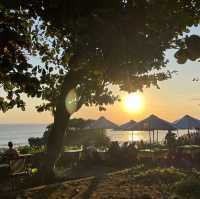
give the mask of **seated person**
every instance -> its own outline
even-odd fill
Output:
[[[19,156],[19,155],[16,149],[13,148],[13,143],[12,142],[8,142],[8,145],[9,149],[5,152],[4,157],[5,159],[9,160],[13,159],[17,159]]]

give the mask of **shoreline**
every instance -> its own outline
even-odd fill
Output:
[[[30,144],[28,142],[24,143],[14,143],[13,141],[13,147],[16,148],[20,147],[21,146],[25,146]],[[8,148],[8,143],[0,145],[0,149]],[[8,141],[9,143],[9,140]]]
[[[7,144],[5,145],[0,145],[0,154],[4,152],[6,152],[4,151],[8,149],[8,145]],[[16,149],[20,148],[18,147],[29,146],[29,144],[27,143],[23,143],[25,144],[15,144],[14,147]]]

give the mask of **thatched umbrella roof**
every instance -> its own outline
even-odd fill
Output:
[[[88,129],[114,129],[118,128],[118,126],[104,117],[103,116],[93,122],[89,123],[91,124],[86,127]]]
[[[135,125],[134,124],[130,130],[140,130],[144,131],[161,130],[174,130],[177,128],[174,125],[167,121],[160,118],[155,115],[151,114],[153,115],[151,115],[143,120],[139,122],[138,121]]]
[[[120,130],[125,131],[131,129],[136,123],[136,121],[132,120],[130,120],[130,121],[119,126],[119,128],[115,130]]]
[[[174,124],[178,129],[187,129],[200,128],[200,120],[196,118],[192,117],[188,115],[186,115],[184,116],[178,120],[175,121]]]

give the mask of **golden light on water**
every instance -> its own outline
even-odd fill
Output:
[[[125,109],[127,110],[125,111],[132,112],[140,112],[142,110],[143,106],[143,100],[141,95],[137,93],[133,93],[129,94],[125,97],[123,101]]]
[[[130,142],[135,141],[148,140],[149,138],[147,133],[142,131],[129,131],[128,133],[127,131],[128,137],[128,141]]]

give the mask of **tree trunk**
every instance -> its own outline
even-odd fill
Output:
[[[61,93],[59,99],[57,100],[56,109],[54,116],[54,122],[52,130],[49,135],[47,145],[47,151],[45,155],[44,166],[43,164],[42,171],[42,177],[43,177],[42,181],[45,182],[52,182],[50,181],[54,179],[54,174],[53,169],[55,168],[55,164],[59,157],[62,151],[63,147],[63,142],[65,133],[67,128],[68,122],[70,118],[70,114],[67,110],[65,106],[65,103],[66,97],[69,91],[75,87],[74,75],[67,75],[65,78],[61,91]]]
[[[45,178],[44,180],[48,182],[49,180],[53,179],[54,175],[53,169],[55,168],[55,164],[59,157],[62,151],[63,147],[63,143],[64,137],[66,130],[67,126],[70,116],[67,112],[64,106],[61,105],[64,103],[63,100],[57,108],[55,115],[54,123],[52,131],[51,131],[48,139],[46,156],[45,159],[45,163],[43,173]]]

